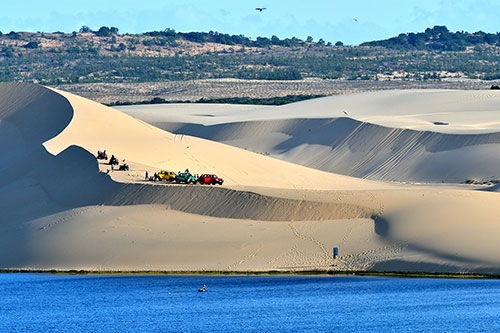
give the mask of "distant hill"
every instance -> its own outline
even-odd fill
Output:
[[[479,46],[490,47],[496,47],[500,46],[500,33],[487,33],[480,31],[474,33],[470,33],[462,31],[453,33],[449,31],[446,26],[436,26],[432,28],[427,28],[423,33],[403,33],[395,37],[384,40],[362,43],[361,46],[377,46],[400,50],[446,51],[464,52],[471,48]]]
[[[241,35],[231,35],[214,32],[197,32],[179,33],[172,29],[135,34],[119,34],[117,27],[102,27],[96,32],[84,26],[79,32],[66,33],[20,32],[0,33],[0,82],[17,81],[35,82],[51,86],[58,86],[66,84],[160,82],[211,79],[275,80],[292,81],[310,78],[340,80],[373,80],[438,81],[451,78],[462,78],[492,80],[500,78],[500,35],[481,32],[472,33],[460,32],[450,32],[445,26],[436,26],[421,33],[406,33],[386,40],[367,42],[357,46],[347,46],[340,42],[333,44],[322,41],[302,40],[296,38],[258,37],[254,40]]]

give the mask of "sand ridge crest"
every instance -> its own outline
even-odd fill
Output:
[[[157,186],[128,184],[115,196],[104,204],[113,205],[128,205],[161,204],[170,209],[194,214],[233,219],[246,219],[264,221],[315,221],[345,219],[368,218],[375,214],[371,209],[346,203],[319,202],[308,200],[300,200],[272,197],[252,192],[238,191],[223,187],[219,187],[195,185],[164,185]]]

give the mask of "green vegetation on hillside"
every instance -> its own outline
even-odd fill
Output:
[[[395,37],[386,40],[367,42],[360,45],[363,46],[379,46],[392,49],[407,50],[444,51],[466,51],[468,47],[483,46],[500,46],[500,33],[487,33],[480,31],[474,33],[470,33],[462,31],[453,33],[448,30],[446,26],[434,26],[436,27],[426,29],[424,33],[403,33]]]
[[[500,79],[500,35],[481,32],[472,33],[460,32],[453,33],[443,26],[426,29],[424,33],[408,33],[386,40],[363,43],[359,46],[345,46],[340,41],[333,45],[320,39],[317,43],[310,37],[305,41],[296,38],[258,37],[254,40],[241,35],[231,35],[214,32],[195,32],[181,33],[171,29],[134,35],[118,33],[117,27],[102,27],[96,31],[84,26],[77,32],[32,33],[20,32],[0,33],[0,81],[24,81],[52,85],[79,83],[155,82],[166,81],[225,78],[261,80],[297,80],[305,78],[339,79],[344,80],[440,80],[451,77],[481,79]]]
[[[261,98],[238,97],[222,98],[217,98],[211,99],[203,98],[198,100],[194,103],[204,103],[227,104],[238,104],[261,105],[283,105],[300,101],[315,98],[324,97],[324,95],[288,95],[283,97]],[[112,106],[129,105],[152,104],[179,103],[193,103],[189,101],[168,101],[162,98],[156,97],[149,101],[135,102],[122,102],[118,101],[105,105]]]

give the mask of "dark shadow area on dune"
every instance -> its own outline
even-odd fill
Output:
[[[103,173],[99,172],[98,163],[95,157],[87,151],[80,147],[76,146],[70,146],[58,155],[47,158],[43,164],[33,170],[29,175],[38,180],[39,184],[51,199],[59,204],[69,207],[78,207],[92,205],[99,205],[104,204],[105,200],[121,189],[123,185],[115,182],[109,177]]]
[[[24,171],[35,163],[37,157],[44,154],[45,150],[42,144],[60,133],[71,121],[74,112],[68,101],[61,96],[46,88],[37,85],[24,83],[0,83],[0,138],[2,142],[0,156],[0,186],[10,180],[17,174],[19,169]]]
[[[404,243],[406,251],[421,253],[431,257],[437,258],[437,262],[446,262],[446,264],[434,262],[414,262],[402,259],[391,259],[376,263],[368,270],[375,271],[380,271],[415,272],[438,273],[442,272],[451,273],[460,273],[466,271],[465,267],[475,267],[478,263],[478,261],[456,253],[455,254],[447,252],[439,251],[434,248],[425,247],[414,243],[409,243],[403,239],[395,239],[390,236],[390,221],[380,216],[373,216],[375,233],[384,239],[387,243]],[[473,273],[497,274],[499,270],[494,264],[482,262],[479,269],[473,269]]]
[[[182,186],[174,185],[149,185],[127,184],[109,200],[104,203],[110,205],[119,205],[161,204],[171,209],[194,214],[224,218],[262,220],[267,221],[307,221],[368,218],[374,213],[370,209],[360,206],[349,204],[286,199],[266,196],[252,192],[238,191],[223,187],[215,186],[193,185]]]
[[[378,216],[371,216],[374,221],[374,226],[375,224],[374,230],[376,234],[380,236],[385,238],[389,236],[390,229],[390,225],[386,219],[382,217],[377,215]]]
[[[8,208],[20,203],[18,199],[6,200],[1,206],[11,222],[24,222],[69,209],[92,205],[119,205],[162,204],[172,209],[195,214],[219,217],[277,221],[310,220],[327,220],[371,217],[372,212],[363,207],[353,205],[294,200],[268,197],[254,193],[231,190],[223,187],[183,186],[164,186],[116,183],[108,176],[99,172],[97,159],[82,147],[70,146],[55,157],[46,151],[43,143],[59,134],[70,122],[73,116],[73,107],[64,97],[45,87],[31,84],[8,84],[2,83],[0,87],[1,100],[0,113],[3,129],[2,140],[20,143],[12,146],[1,146],[6,151],[1,155],[0,193],[5,196],[15,188],[15,193],[29,201],[21,213]],[[301,130],[298,122],[296,131]]]
[[[0,139],[11,144],[3,144],[0,156],[0,193],[3,199],[0,205],[3,214],[2,223],[24,222],[50,215],[72,208],[102,203],[107,195],[121,188],[99,171],[95,157],[81,147],[71,146],[56,156],[49,153],[43,145],[44,142],[56,136],[66,128],[73,116],[73,107],[64,97],[49,89],[39,85],[24,83],[0,83],[0,128],[1,128]]]
[[[377,146],[384,138],[391,137],[392,139],[388,147],[393,149],[415,137],[419,136],[419,145],[429,152],[438,152],[458,149],[464,147],[485,144],[500,144],[500,133],[470,134],[452,134],[396,128],[391,128],[369,123],[362,122],[349,118],[341,117],[339,118],[296,119],[281,120],[255,121],[241,123],[237,122],[224,124],[210,125],[175,123],[156,123],[155,125],[171,133],[196,136],[215,141],[234,141],[251,138],[257,133],[261,134],[263,126],[270,132],[275,131],[289,135],[289,139],[277,145],[274,149],[281,151],[286,150],[301,144],[317,144],[330,146],[334,148],[341,144],[347,146],[352,151],[371,151],[375,148],[365,143],[369,141],[358,138],[379,138],[374,141]],[[355,137],[357,141],[365,142],[363,144],[357,144],[352,141]],[[248,130],[242,131],[243,126]]]
[[[336,118],[298,119],[240,122],[206,126],[197,124],[170,123],[162,122],[154,125],[176,134],[196,136],[246,149],[298,164],[330,172],[361,178],[379,179],[386,181],[444,182],[456,183],[471,179],[490,177],[497,170],[492,166],[496,161],[494,157],[500,148],[495,148],[500,142],[500,132],[494,133],[463,135],[385,127],[348,118]],[[486,147],[487,151],[481,153],[463,152],[463,149],[474,146]],[[467,161],[487,156],[491,163],[469,165]],[[448,154],[461,148],[463,153],[452,155]],[[269,138],[280,134],[278,142]],[[461,171],[456,170],[457,163],[463,166]],[[325,149],[317,150],[322,145]]]

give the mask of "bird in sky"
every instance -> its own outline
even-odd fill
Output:
[[[261,12],[267,8],[264,7],[258,7],[254,9],[259,10],[257,11]]]

